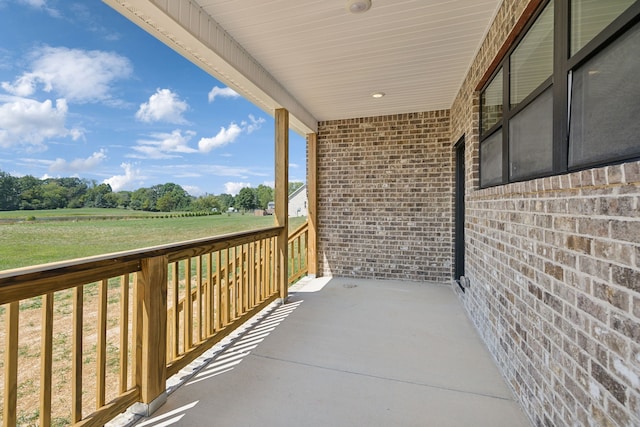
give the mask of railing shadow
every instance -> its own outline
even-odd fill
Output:
[[[234,335],[219,343],[167,381],[167,392],[170,394],[182,386],[186,387],[203,381],[207,381],[231,371],[237,367],[255,349],[290,315],[305,301],[300,299],[286,304],[269,307],[250,321]],[[195,408],[200,401],[196,400],[191,403],[163,414],[140,420],[134,425],[138,427],[161,427],[178,423],[191,409]]]

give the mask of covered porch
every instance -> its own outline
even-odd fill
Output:
[[[469,320],[451,286],[426,282],[383,281],[347,278],[306,278],[292,288],[286,305],[273,304],[253,319],[238,333],[216,346],[168,381],[170,393],[166,402],[152,417],[138,420],[130,415],[119,419],[116,424],[137,422],[137,426],[179,425],[184,426],[220,425],[267,426],[365,426],[419,425],[450,426],[522,426],[530,425]]]

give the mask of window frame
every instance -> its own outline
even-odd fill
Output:
[[[485,188],[561,174],[602,166],[640,159],[640,152],[621,158],[598,161],[569,168],[569,131],[571,86],[570,85],[571,72],[580,67],[600,52],[605,49],[619,37],[640,22],[640,1],[636,1],[573,55],[571,55],[571,39],[570,0],[554,0],[554,11],[553,35],[554,45],[552,74],[512,109],[510,102],[510,68],[511,56],[531,28],[536,22],[551,0],[531,1],[534,7],[526,19],[526,23],[518,30],[520,26],[516,24],[517,35],[507,40],[508,45],[493,62],[488,71],[489,77],[481,80],[479,91],[479,116],[478,125],[480,162],[479,167],[482,163],[482,143],[497,132],[502,132],[502,182],[482,185],[482,171],[480,171],[480,188]],[[553,104],[552,119],[553,123],[552,162],[551,172],[536,173],[513,179],[510,178],[509,121],[550,87],[552,87]],[[490,128],[482,132],[482,95],[502,69],[503,87],[503,99],[502,118]]]

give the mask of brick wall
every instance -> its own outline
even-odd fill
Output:
[[[318,221],[319,225],[318,254],[320,274],[351,277],[446,281],[452,277],[452,212],[453,154],[450,144],[449,111],[429,112],[323,122],[319,123],[318,140]]]
[[[527,0],[505,0],[451,108],[451,143],[466,135],[466,256],[465,271],[471,286],[461,298],[467,311],[534,425],[640,426],[640,162],[631,162],[559,176],[479,190],[478,143],[479,94],[473,90],[527,4]]]
[[[537,424],[550,425],[640,425],[640,162],[619,165],[477,191],[469,195],[467,202],[467,275],[471,280],[471,287],[464,297],[467,309],[508,380]]]

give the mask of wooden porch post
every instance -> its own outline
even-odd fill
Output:
[[[275,219],[276,225],[283,227],[276,239],[276,244],[277,248],[276,253],[277,260],[276,275],[280,291],[280,297],[284,302],[288,295],[288,182],[288,152],[289,114],[286,109],[275,109],[275,193],[274,197],[275,207]]]
[[[307,179],[308,201],[308,237],[307,248],[308,270],[309,277],[318,277],[317,244],[317,133],[309,133],[307,137],[308,162],[307,167],[308,175]]]
[[[142,259],[142,270],[136,275],[136,291],[137,305],[141,307],[141,318],[138,322],[143,331],[137,331],[141,336],[141,343],[140,354],[137,358],[136,377],[141,390],[141,399],[146,408],[144,411],[148,416],[166,401],[166,368],[167,302],[167,275],[168,261],[167,256],[159,256],[154,258]]]

